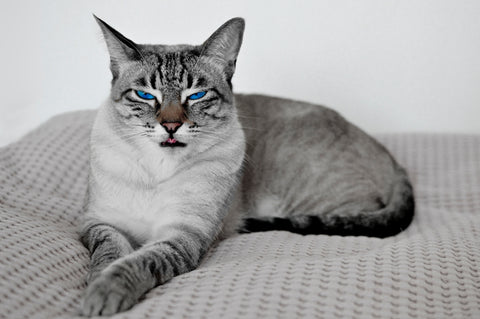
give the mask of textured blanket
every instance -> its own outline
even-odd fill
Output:
[[[416,191],[417,211],[413,223],[407,230],[397,236],[385,239],[312,235],[303,236],[281,231],[240,235],[221,242],[214,246],[198,269],[178,277],[148,293],[144,300],[127,312],[119,314],[114,318],[422,318],[480,318],[480,136],[407,134],[379,136],[380,141],[384,143],[408,171]],[[95,111],[84,111],[57,116],[15,143],[0,149],[0,318],[71,318],[76,316],[84,289],[89,256],[79,240],[77,230],[87,183],[88,139]]]

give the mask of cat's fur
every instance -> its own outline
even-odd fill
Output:
[[[407,227],[413,215],[414,205],[412,188],[404,171],[380,144],[332,110],[321,106],[264,96],[232,94],[231,80],[244,29],[244,20],[237,18],[224,23],[202,46],[137,45],[99,19],[111,58],[112,86],[110,97],[99,110],[91,136],[91,156],[88,198],[82,240],[91,253],[91,267],[88,278],[89,284],[82,307],[82,315],[108,315],[130,308],[148,290],[196,267],[216,238],[234,233],[279,229],[301,233],[375,236],[382,237],[393,235]],[[143,100],[134,93],[137,89],[154,95],[154,100]],[[203,98],[190,101],[187,97],[199,91],[208,92]]]

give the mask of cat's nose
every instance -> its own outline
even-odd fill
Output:
[[[175,133],[178,129],[183,123],[179,122],[164,122],[160,124],[165,128],[165,130],[169,133]]]

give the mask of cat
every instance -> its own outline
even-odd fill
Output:
[[[405,171],[381,144],[329,108],[290,100],[258,95],[233,95],[231,82],[244,31],[244,20],[238,17],[227,21],[201,45],[139,45],[128,39],[103,21],[95,17],[103,33],[110,56],[110,68],[113,76],[110,96],[98,111],[91,135],[89,183],[81,240],[91,254],[90,270],[87,276],[88,287],[80,310],[83,316],[110,315],[131,308],[146,292],[178,275],[195,269],[215,240],[236,234],[258,231],[285,230],[301,234],[328,234],[384,237],[394,235],[406,228],[414,216],[413,189]]]

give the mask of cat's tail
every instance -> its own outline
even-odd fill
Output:
[[[389,201],[384,207],[379,210],[371,212],[363,212],[346,215],[337,216],[325,215],[297,215],[286,217],[268,217],[248,218],[244,220],[243,226],[239,232],[243,233],[278,230],[283,230],[301,234],[321,234],[351,236],[361,236],[378,237],[382,238],[395,235],[407,228],[413,218],[415,205],[412,187],[406,176],[402,174],[402,178],[395,184]]]

